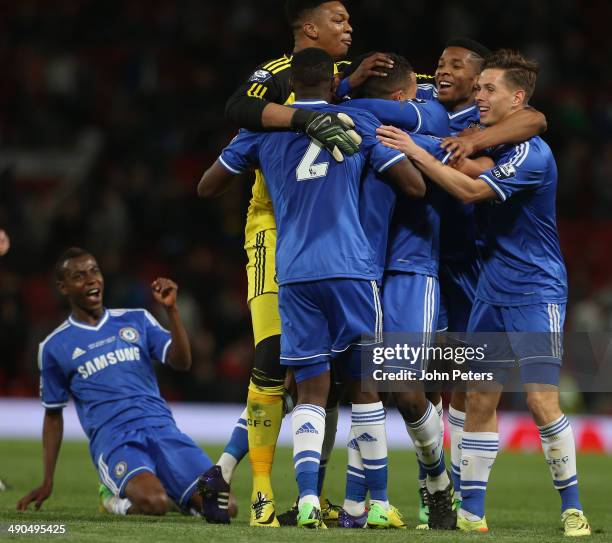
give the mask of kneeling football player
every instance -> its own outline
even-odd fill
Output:
[[[43,425],[43,483],[20,500],[16,509],[25,510],[32,501],[37,509],[52,494],[54,474],[63,434],[63,410],[72,395],[81,424],[88,438],[91,456],[101,478],[100,495],[101,509],[116,514],[163,515],[177,505],[182,511],[201,510],[201,499],[196,490],[197,476],[212,465],[207,455],[185,434],[178,429],[168,406],[160,394],[152,361],[157,360],[179,371],[189,371],[192,362],[189,341],[177,307],[177,285],[169,279],[159,277],[151,285],[153,297],[166,309],[170,331],[163,328],[149,312],[143,309],[106,309],[103,304],[104,278],[94,256],[79,248],[70,248],[62,254],[56,265],[57,288],[70,304],[71,315],[40,344],[38,362],[41,375],[41,399],[46,410]]]

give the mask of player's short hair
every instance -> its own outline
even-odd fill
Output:
[[[480,70],[482,70],[484,63],[492,53],[491,50],[482,44],[476,41],[466,37],[457,37],[448,41],[445,48],[452,47],[459,47],[467,50],[472,53],[473,60],[477,62]]]
[[[508,49],[500,49],[491,54],[485,62],[483,69],[499,69],[504,71],[504,79],[513,89],[521,89],[525,91],[525,103],[527,103],[533,93],[539,69],[539,63],[532,59],[527,59],[518,52]]]
[[[293,55],[292,62],[292,73],[293,83],[308,87],[314,87],[324,82],[331,82],[334,74],[334,62],[330,55],[322,49],[312,47],[303,49]]]
[[[397,90],[401,85],[405,84],[406,80],[414,71],[412,66],[408,60],[401,55],[394,53],[385,53],[393,62],[393,68],[378,69],[387,73],[386,77],[371,76],[364,83],[350,93],[352,98],[379,98],[384,97]],[[373,54],[375,52],[368,52],[356,58],[352,63],[345,75],[348,76],[356,70],[362,61]]]
[[[287,22],[291,28],[295,29],[299,25],[306,14],[323,4],[333,0],[286,0],[285,5],[285,15]],[[345,0],[337,0],[344,4],[345,4]]]
[[[57,280],[63,280],[65,272],[65,265],[67,261],[72,259],[91,255],[91,253],[79,247],[70,247],[62,252],[58,258],[55,265],[55,275]]]

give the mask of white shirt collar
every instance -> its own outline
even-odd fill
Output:
[[[448,117],[451,119],[461,115],[470,111],[476,108],[476,104],[473,104],[473,105],[461,110],[452,113],[448,112]]]
[[[72,314],[68,317],[69,323],[75,326],[83,329],[96,331],[100,330],[103,325],[105,324],[109,317],[109,312],[105,308],[104,314],[96,326],[88,325],[79,321],[74,318]]]

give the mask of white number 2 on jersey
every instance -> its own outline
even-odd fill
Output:
[[[322,149],[322,145],[316,141],[311,141],[296,170],[296,177],[298,181],[304,181],[324,177],[328,171],[329,162],[314,163]]]

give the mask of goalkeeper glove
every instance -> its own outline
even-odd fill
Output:
[[[292,118],[291,125],[292,129],[304,132],[312,139],[318,142],[329,151],[337,162],[342,162],[345,155],[350,156],[358,152],[362,139],[354,129],[355,125],[352,119],[347,114],[301,109],[297,109]]]

